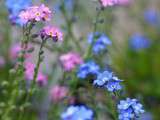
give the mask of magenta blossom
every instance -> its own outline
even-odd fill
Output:
[[[66,70],[64,71],[69,71],[73,70],[76,66],[77,65],[84,63],[83,62],[83,61],[79,54],[78,54],[74,52],[70,52],[66,54],[60,56],[60,60],[62,64],[64,69]]]
[[[42,38],[51,38],[55,41],[62,41],[63,39],[63,35],[59,28],[52,26],[46,26],[41,30],[40,34]]]
[[[53,102],[57,102],[61,100],[67,96],[68,92],[68,88],[64,86],[63,86],[55,85],[57,86],[53,86],[50,91],[50,97]]]
[[[37,77],[37,82],[39,85],[40,86],[46,86],[47,84],[48,78],[49,77],[44,74],[40,72],[39,73]]]
[[[30,62],[26,62],[25,65],[25,76],[26,80],[32,81],[34,76],[35,65],[34,64]],[[36,81],[39,86],[43,86],[47,85],[48,77],[40,71],[39,70]]]
[[[39,6],[35,6],[29,7],[25,10],[20,12],[19,16],[21,20],[24,24],[31,21],[33,22],[44,21],[49,21],[51,18],[51,10],[43,4]]]

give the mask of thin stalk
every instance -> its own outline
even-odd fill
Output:
[[[95,33],[97,30],[98,21],[102,10],[102,8],[98,8],[100,9],[97,9],[96,20],[95,18],[93,29],[93,39],[95,37]],[[84,54],[84,59],[86,59],[90,57],[93,45],[96,41],[95,42],[95,38],[93,41],[89,46],[85,55]]]

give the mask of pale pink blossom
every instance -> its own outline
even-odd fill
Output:
[[[20,44],[16,43],[18,44],[13,44],[15,45],[11,46],[10,51],[10,55],[11,59],[14,59],[18,58],[18,55],[21,50],[21,48]]]
[[[13,59],[11,60],[17,59],[19,54],[22,49],[20,44],[18,43],[16,43],[12,45],[9,52],[11,52],[9,54],[11,59]],[[26,53],[24,57],[27,59],[31,57],[31,54],[27,53]],[[27,48],[27,50],[31,49],[32,47],[32,46],[30,43]]]
[[[34,64],[30,62],[26,62],[25,65],[25,76],[26,80],[33,80],[34,73],[35,65]]]
[[[49,21],[51,18],[51,10],[43,4],[39,7],[40,11],[41,9],[43,14],[41,15],[44,17],[42,17],[45,21]]]
[[[55,41],[62,41],[63,39],[63,34],[58,27],[52,26],[45,26],[41,31],[40,33],[42,38],[45,38],[43,37],[47,38],[51,38]]]
[[[22,22],[25,23],[29,22],[30,21],[36,22],[41,21],[49,21],[51,18],[51,10],[43,4],[39,6],[33,6],[29,7],[25,10],[20,12],[19,16]]]
[[[25,76],[26,80],[32,81],[34,78],[33,79],[35,70],[35,65],[34,64],[30,62],[26,62],[25,65]],[[40,71],[39,70],[36,81],[39,86],[43,86],[47,85],[48,79],[48,77]]]
[[[83,63],[83,61],[79,54],[74,52],[70,52],[66,54],[60,56],[60,60],[64,69],[64,70],[69,71],[73,70],[76,66]]]
[[[57,86],[53,86],[50,90],[50,97],[53,102],[57,102],[61,100],[67,96],[68,92],[68,88],[64,86],[63,86],[55,85]]]
[[[100,0],[101,3],[103,7],[111,6],[115,5],[115,0]]]
[[[105,7],[117,5],[127,5],[132,1],[130,0],[100,0],[101,3],[103,7]]]
[[[5,60],[3,56],[0,56],[0,67],[3,67],[5,64]]]

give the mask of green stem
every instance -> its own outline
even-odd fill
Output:
[[[64,2],[65,1],[61,0],[62,4],[62,8],[61,11],[64,17],[68,31],[67,37],[68,36],[69,36],[74,44],[77,50],[77,51],[81,51],[81,47],[78,41],[74,35],[72,30],[73,26],[72,18],[74,17],[75,13],[76,9],[75,11],[76,8],[75,7],[76,7],[78,6],[74,5],[74,9],[73,13],[70,19],[68,15],[67,14],[67,10],[66,12]]]
[[[103,8],[99,8],[98,10],[97,8],[96,20],[95,18],[93,29],[93,38],[95,37],[95,33],[97,30],[97,26],[99,22],[98,22],[102,9]],[[92,53],[91,53],[93,45],[96,41],[95,39],[92,41],[94,42],[90,44],[85,55],[84,54],[84,59],[86,59],[90,57]]]
[[[35,88],[34,90],[35,85],[39,70],[40,64],[42,61],[42,57],[41,57],[43,53],[43,48],[46,42],[46,39],[41,41],[43,42],[41,43],[38,55],[38,59],[36,65],[34,74],[32,84],[31,82],[31,86],[29,92],[30,93],[27,93],[25,100],[24,104],[25,103],[28,101],[29,101],[30,98],[34,93]],[[24,111],[20,114],[19,119],[20,120],[21,120],[24,114]]]
[[[38,55],[38,58],[35,70],[33,80],[33,86],[36,81],[38,75],[40,64],[42,61],[42,57],[41,57],[43,53],[43,46],[45,45],[46,41],[47,40],[42,40],[42,43],[41,43]]]

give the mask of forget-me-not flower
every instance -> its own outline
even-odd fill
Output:
[[[87,77],[87,75],[91,74],[96,75],[97,75],[100,69],[100,67],[93,61],[88,61],[88,62],[81,64],[78,70],[77,74],[78,78],[82,78],[83,79]]]
[[[106,50],[107,46],[112,44],[111,43],[111,42],[107,36],[103,33],[96,32],[94,33],[90,33],[88,36],[88,42],[93,45],[92,50],[94,54],[98,54],[105,50]]]
[[[134,99],[127,98],[126,100],[121,100],[119,104],[117,106],[119,114],[119,120],[130,120],[137,117],[141,114],[145,112],[143,109],[143,105],[138,102],[138,100]]]
[[[72,105],[68,107],[61,115],[61,119],[64,120],[93,120],[94,112],[89,108],[84,105],[76,105],[74,106]]]
[[[97,78],[98,79],[94,80],[93,84],[100,87],[107,88],[108,91],[113,92],[119,90],[123,89],[122,88],[122,85],[121,87],[120,82],[121,82],[123,81],[119,79],[114,75],[113,74],[113,73],[108,71],[104,71],[104,72],[98,74]]]

